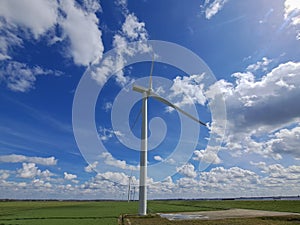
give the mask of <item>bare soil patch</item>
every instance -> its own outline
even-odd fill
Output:
[[[237,225],[241,224],[246,225],[266,225],[270,224],[275,225],[285,225],[300,224],[300,213],[280,212],[258,210],[238,209],[230,209],[228,210],[207,211],[191,212],[173,213],[149,215],[145,217],[133,216],[125,216],[123,221],[123,225],[148,225],[152,224],[173,225],[213,225],[217,225],[227,224]]]
[[[287,216],[291,215],[300,216],[300,214],[298,213],[282,212],[266,211],[260,210],[238,209],[230,209],[228,210],[207,211],[191,212],[174,213],[164,214],[160,214],[161,217],[166,218],[169,220],[188,220],[192,219],[213,220],[219,219],[236,218],[245,218],[258,217],[262,217],[267,216],[265,217],[280,216]]]

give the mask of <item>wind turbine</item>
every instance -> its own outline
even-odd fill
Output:
[[[152,61],[148,88],[136,85],[133,85],[133,91],[139,92],[143,94],[142,107],[142,118],[141,137],[141,141],[140,164],[140,168],[139,191],[139,215],[147,215],[147,151],[148,143],[147,139],[148,135],[147,133],[148,121],[147,114],[148,98],[151,97],[175,109],[186,116],[198,123],[206,127],[206,124],[188,113],[184,111],[175,105],[153,92],[152,85],[152,77],[154,62],[154,54]]]

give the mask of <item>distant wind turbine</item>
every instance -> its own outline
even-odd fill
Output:
[[[142,118],[141,137],[141,141],[140,164],[140,168],[139,191],[139,215],[147,215],[147,182],[146,184],[147,178],[147,143],[148,145],[147,136],[147,128],[148,124],[147,113],[147,106],[148,98],[151,97],[175,109],[181,113],[185,115],[191,119],[204,126],[206,126],[206,124],[196,118],[178,107],[167,100],[154,93],[152,87],[152,75],[154,63],[154,55],[153,57],[151,67],[149,82],[149,87],[147,88],[141,86],[133,85],[133,91],[139,92],[143,94],[142,109]]]
[[[131,169],[131,174],[129,178],[128,187],[128,203],[130,200],[131,186],[132,175],[132,171]]]

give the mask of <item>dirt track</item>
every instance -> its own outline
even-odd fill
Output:
[[[160,214],[160,216],[166,218],[170,220],[181,220],[192,219],[213,220],[231,218],[249,218],[254,217],[275,216],[282,216],[295,215],[300,216],[300,214],[298,213],[283,212],[265,211],[259,210],[237,209],[228,209],[230,210],[210,211],[188,212],[178,213]]]

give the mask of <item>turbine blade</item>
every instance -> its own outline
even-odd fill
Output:
[[[150,97],[152,97],[161,102],[175,109],[186,116],[195,121],[198,123],[199,123],[204,126],[208,126],[205,123],[199,120],[190,114],[181,109],[177,106],[173,104],[167,100],[153,93],[151,93]]]
[[[131,126],[131,130],[134,128],[138,120],[141,115],[142,111],[142,106],[139,112],[134,121],[133,125]]]
[[[154,64],[154,52],[153,54],[152,61],[150,73],[149,84],[149,90],[152,90],[152,76]]]

